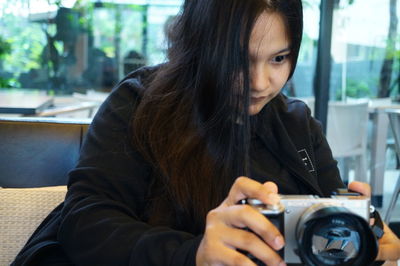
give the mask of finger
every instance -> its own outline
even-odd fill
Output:
[[[284,245],[284,239],[279,230],[263,215],[259,212],[248,205],[236,205],[229,208],[224,217],[224,222],[229,226],[240,228],[248,228],[264,240],[268,245],[272,247],[276,250],[280,250]]]
[[[256,235],[250,232],[240,229],[230,228],[226,228],[227,235],[222,239],[226,245],[235,247],[241,250],[244,250],[250,253],[255,257],[262,261],[267,265],[279,265],[284,263],[281,257]]]
[[[381,265],[386,266],[398,266],[397,261],[386,261]]]
[[[232,186],[232,187],[225,202],[228,206],[234,205],[241,200],[248,198],[255,198],[260,200],[266,204],[277,204],[279,201],[279,197],[275,191],[270,191],[270,184],[265,186],[262,184],[256,181],[246,177],[238,177]]]
[[[398,244],[382,244],[384,245],[380,245],[378,255],[376,259],[377,260],[384,260],[382,261],[389,260],[398,260],[400,257],[400,253]]]
[[[278,193],[278,188],[276,184],[273,182],[270,181],[266,182],[262,185],[265,187],[269,190],[274,193]]]
[[[371,188],[369,184],[357,181],[353,181],[348,185],[348,189],[362,194],[363,195],[368,197],[371,196]]]
[[[377,260],[399,260],[400,258],[400,240],[386,224],[384,224],[384,233],[383,237],[379,240],[379,250],[377,258]]]
[[[218,244],[213,246],[212,250],[209,251],[210,255],[206,265],[239,265],[252,266],[256,266],[256,264],[249,258],[245,255],[239,252],[234,249],[228,247],[221,244]]]

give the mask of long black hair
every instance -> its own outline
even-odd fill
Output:
[[[302,34],[302,9],[301,0],[185,0],[181,13],[170,27],[168,57],[168,62],[160,68],[146,91],[133,119],[134,137],[135,142],[157,170],[159,180],[162,184],[168,197],[176,206],[201,222],[208,211],[223,200],[236,177],[248,174],[248,158],[250,135],[249,101],[250,83],[248,52],[249,42],[253,26],[261,13],[267,11],[281,14],[286,24],[287,32],[291,47],[290,57],[292,69],[290,77],[293,73],[297,60]]]

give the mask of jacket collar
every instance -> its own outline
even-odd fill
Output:
[[[286,168],[290,173],[313,192],[317,195],[323,195],[316,178],[315,169],[313,165],[313,159],[310,158],[306,148],[313,146],[305,140],[309,139],[306,136],[295,139],[289,136],[288,127],[296,125],[291,125],[285,126],[284,122],[281,117],[280,112],[285,112],[285,110],[280,110],[279,106],[275,106],[276,101],[271,101],[263,110],[259,115],[261,120],[258,125],[255,133],[262,141],[267,148]],[[309,167],[306,167],[305,160],[308,160]],[[305,131],[300,134],[307,134]],[[303,157],[306,155],[307,158]],[[305,154],[303,152],[305,149]]]

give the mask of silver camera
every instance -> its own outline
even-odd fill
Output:
[[[370,209],[370,201],[369,197],[359,196],[337,195],[326,198],[310,195],[281,195],[280,205],[267,205],[255,199],[248,199],[246,203],[256,209],[270,220],[281,232],[285,238],[286,246],[279,252],[286,263],[302,263],[306,265],[368,265],[374,261],[378,251],[377,239],[369,225]]]

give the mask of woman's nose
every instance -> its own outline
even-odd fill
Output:
[[[258,67],[254,69],[253,70],[251,74],[251,84],[252,90],[257,91],[262,91],[268,89],[270,85],[269,79],[269,75],[268,70],[264,67]]]

